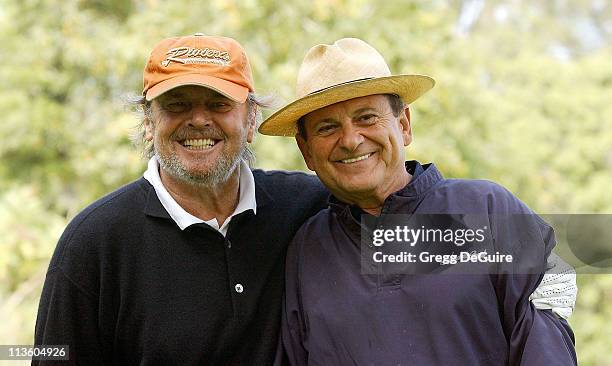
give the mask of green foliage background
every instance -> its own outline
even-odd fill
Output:
[[[407,157],[425,162],[434,161],[447,177],[486,178],[502,183],[540,213],[612,213],[612,138],[612,6],[606,0],[407,0],[387,2],[356,0],[326,0],[294,1],[259,0],[109,1],[0,0],[0,277],[0,344],[31,344],[38,299],[50,255],[63,228],[76,213],[93,200],[141,175],[146,165],[127,138],[138,120],[124,105],[123,96],[141,91],[143,65],[152,46],[163,37],[201,32],[235,37],[245,46],[252,63],[258,92],[292,100],[296,70],[305,52],[316,43],[330,43],[347,35],[365,39],[382,52],[395,73],[423,73],[435,77],[438,85],[411,107],[415,141],[407,150]],[[576,333],[578,354],[581,365],[612,365],[612,275],[580,275],[578,305],[571,322]],[[259,136],[254,144],[259,167],[270,169],[305,169],[294,140]]]

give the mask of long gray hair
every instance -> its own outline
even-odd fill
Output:
[[[130,135],[130,139],[135,146],[141,151],[143,158],[148,159],[154,155],[154,146],[152,141],[147,141],[145,125],[146,120],[153,122],[152,110],[150,101],[146,101],[145,97],[141,95],[129,95],[125,98],[127,103],[134,110],[140,122],[134,127],[134,131]],[[249,92],[247,100],[248,108],[248,119],[254,118],[257,129],[263,120],[261,109],[274,107],[277,103],[276,98],[270,95],[260,96],[253,93]],[[255,162],[255,154],[247,145],[241,157],[250,167],[253,167]]]

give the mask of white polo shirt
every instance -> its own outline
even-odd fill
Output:
[[[144,178],[152,184],[159,200],[170,216],[182,230],[193,224],[201,223],[205,223],[218,231],[224,236],[226,235],[230,221],[234,216],[251,209],[256,214],[255,184],[253,175],[246,162],[241,161],[239,168],[239,201],[234,211],[225,221],[220,228],[216,218],[206,221],[192,215],[186,211],[177,203],[164,186],[161,180],[159,172],[159,164],[157,156],[153,156],[148,163],[148,167],[144,174]]]

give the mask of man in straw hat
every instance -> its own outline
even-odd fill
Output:
[[[50,264],[41,298],[36,327],[35,343],[50,345],[68,345],[69,364],[216,365],[270,365],[274,356],[279,336],[286,246],[305,219],[325,207],[328,193],[316,178],[302,173],[253,171],[247,164],[253,157],[249,149],[265,100],[255,94],[249,61],[242,47],[234,39],[197,34],[161,40],[153,49],[144,70],[143,95],[136,101],[144,113],[137,138],[144,142],[145,153],[150,159],[143,177],[94,203],[74,218],[61,237]]]
[[[328,207],[307,221],[298,232],[288,250],[286,266],[286,290],[283,314],[282,339],[286,354],[292,365],[404,365],[508,365],[576,364],[572,332],[567,323],[547,310],[536,310],[528,299],[547,268],[546,259],[555,243],[552,229],[512,194],[495,183],[478,180],[445,180],[434,165],[404,160],[404,147],[412,142],[411,120],[408,105],[434,86],[434,79],[421,75],[392,75],[382,56],[368,44],[358,39],[340,39],[332,45],[316,45],[306,54],[297,78],[297,99],[268,118],[258,130],[263,134],[295,137],[308,167],[315,172],[332,194]],[[405,235],[422,229],[423,233],[441,223],[450,225],[452,234],[464,233],[471,228],[466,214],[475,215],[484,241],[468,245],[450,238],[450,252],[446,238],[426,247],[424,237],[413,240],[417,250],[405,255],[384,255],[381,238],[396,245],[409,240]],[[499,250],[495,255],[469,253],[479,245]],[[421,220],[414,231],[396,225],[416,217]],[[456,214],[428,222],[424,214]],[[447,251],[447,256],[422,255],[421,247],[434,254]],[[467,263],[458,263],[465,254]]]

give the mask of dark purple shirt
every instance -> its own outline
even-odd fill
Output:
[[[540,270],[532,274],[512,274],[444,275],[437,274],[395,275],[362,275],[360,264],[360,222],[355,218],[356,209],[331,197],[329,208],[318,213],[301,227],[289,248],[286,265],[286,290],[283,313],[282,344],[291,365],[575,365],[576,361],[571,328],[549,311],[538,311],[527,299],[541,280],[547,258],[554,245],[552,229],[542,221],[537,222],[539,242],[533,244],[531,255]],[[422,166],[417,162],[406,162],[406,168],[415,175],[407,186],[388,197],[383,206],[383,214],[409,214],[414,213],[533,214],[525,205],[503,187],[488,181],[444,179],[433,164]],[[513,235],[501,228],[495,236]]]

